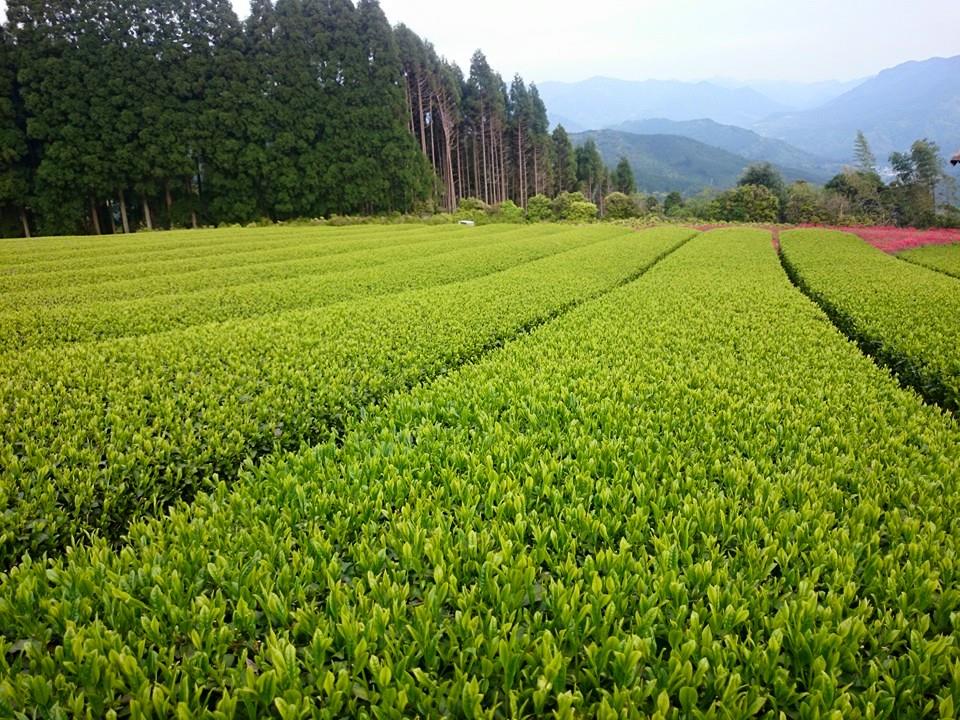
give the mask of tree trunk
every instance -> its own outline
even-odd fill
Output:
[[[447,106],[447,95],[442,89],[437,98],[438,102],[438,109],[443,137],[443,164],[445,179],[446,209],[452,212],[455,192],[452,156],[452,125]]]
[[[112,205],[112,201],[110,201],[108,205],[111,230],[111,234],[117,234],[117,230],[115,217]]]
[[[508,181],[506,168],[504,134],[502,129],[498,124],[497,131],[497,141],[499,148],[500,182],[499,202],[506,201],[508,194]]]
[[[153,229],[152,219],[148,199],[145,193],[141,195],[143,207],[144,214],[144,218],[148,231]]]
[[[198,229],[198,220],[195,208],[191,200],[191,219],[192,229]],[[193,186],[191,181],[188,177],[186,180],[186,188],[188,195],[192,197],[194,195],[194,191]]]
[[[118,192],[123,230],[125,234],[130,234],[130,228],[124,194],[122,190]]]
[[[98,210],[95,199],[91,195],[90,200],[90,204],[91,218],[95,233],[98,235],[102,234]]]
[[[533,147],[533,156],[534,178],[534,194],[539,194],[540,192],[539,170],[538,163],[537,142],[534,140]]]
[[[408,126],[410,133],[415,136],[412,105],[409,86],[409,77],[405,75],[403,84],[405,100],[407,110]]]
[[[169,180],[165,180],[165,199],[168,228],[172,229],[172,205],[173,203]]]
[[[486,145],[486,124],[483,115],[484,110],[481,103],[481,129],[480,127],[483,176],[483,190],[482,199],[489,204],[489,190],[488,171]]]
[[[431,115],[430,134],[430,157],[431,165],[436,173],[439,169],[437,165],[436,154],[435,124],[433,110],[433,105],[431,102],[429,111]]]
[[[418,118],[420,139],[422,152],[426,157],[427,153],[426,144],[426,139],[424,127],[423,101],[422,96],[422,81],[418,75],[417,80],[418,110]]]
[[[31,233],[28,219],[25,207],[20,207],[20,218],[24,232],[24,237],[28,239],[31,238]]]
[[[454,197],[453,204],[454,208],[462,195],[464,179],[463,172],[463,164],[461,160],[461,141],[458,129],[455,133],[456,144],[455,146],[457,165],[457,172],[454,187]]]
[[[522,121],[518,119],[517,126],[517,163],[518,187],[519,191],[518,196],[519,203],[521,207],[526,207],[526,203],[524,199],[525,179],[524,174],[524,168],[525,164],[524,155],[522,125]]]

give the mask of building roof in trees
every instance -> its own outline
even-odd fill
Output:
[[[952,157],[951,161],[950,161],[952,165],[956,165],[960,164],[960,152],[958,152]]]

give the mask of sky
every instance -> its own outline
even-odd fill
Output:
[[[552,0],[380,0],[391,23],[403,23],[434,44],[439,53],[467,69],[473,50],[482,48],[492,67],[507,78],[518,72],[528,81],[575,81],[601,75],[630,80],[657,79],[700,80],[720,77],[745,81],[772,80],[799,82],[858,79],[905,61],[960,54],[960,0],[600,0],[565,4]],[[249,13],[249,0],[231,0],[241,18]],[[6,0],[0,0],[0,17],[5,16]]]
[[[905,61],[960,54],[960,0],[594,0],[566,3],[544,0],[380,0],[391,24],[402,22],[433,44],[439,53],[467,68],[474,49],[481,48],[494,68],[507,78],[518,72],[528,81],[575,81],[601,75],[630,80],[657,79],[698,80],[720,77],[748,80],[812,81],[861,78]],[[241,17],[248,12],[248,0],[232,0]]]

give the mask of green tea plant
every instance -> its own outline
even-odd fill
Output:
[[[448,228],[424,228],[424,233],[376,234],[368,236],[339,237],[337,228],[320,235],[318,228],[301,236],[295,233],[271,234],[267,240],[256,231],[220,231],[225,241],[214,246],[164,252],[161,260],[156,252],[134,255],[124,254],[114,263],[106,256],[96,252],[80,259],[68,257],[49,261],[47,270],[39,269],[43,264],[4,267],[0,273],[0,310],[17,309],[60,304],[136,298],[295,276],[299,274],[375,264],[397,258],[407,259],[429,251],[431,242],[472,237]],[[492,228],[487,237],[492,239],[497,233]],[[249,238],[247,232],[258,233]]]
[[[923,247],[909,250],[899,253],[898,257],[960,279],[960,242],[950,244],[930,245]]]
[[[153,513],[222,479],[232,479],[244,464],[278,450],[293,449],[324,439],[365,408],[391,392],[416,385],[475,358],[529,328],[636,275],[695,232],[671,228],[640,233],[616,228],[582,228],[578,232],[596,242],[531,262],[496,245],[471,261],[490,274],[467,281],[432,287],[438,280],[425,268],[417,280],[424,289],[260,317],[104,342],[59,346],[54,353],[42,347],[0,357],[0,561],[7,568],[27,553],[56,552],[95,530],[116,541],[136,514]],[[550,235],[542,240],[541,252],[558,249]],[[502,255],[516,266],[503,271]],[[449,270],[442,264],[432,268],[441,275]]]
[[[960,410],[960,291],[960,281],[919,266],[903,262],[876,249],[851,234],[820,230],[792,230],[781,234],[782,255],[786,268],[798,285],[822,306],[838,326],[867,352],[892,369],[901,380],[929,400],[953,411]]]
[[[288,279],[274,279],[118,301],[99,301],[92,299],[78,304],[49,306],[0,314],[0,347],[21,349],[65,342],[89,341],[153,333],[231,319],[248,318],[463,280],[601,240],[603,236],[550,228],[540,234],[520,229],[516,233],[490,232],[482,227],[472,239],[458,236],[437,241],[340,254],[296,262],[295,275]],[[191,275],[191,281],[201,283],[211,275],[202,271]],[[90,286],[89,299],[104,291],[100,283]],[[269,277],[272,268],[260,265],[249,268]],[[180,282],[180,276],[172,276],[173,283]]]
[[[117,550],[98,538],[59,559],[25,561],[0,580],[0,706],[8,715],[171,717],[582,717],[615,718],[747,717],[846,718],[951,716],[960,701],[958,542],[960,428],[954,419],[902,389],[850,343],[786,280],[765,231],[730,229],[701,234],[632,282],[427,385],[393,395],[378,408],[355,417],[338,439],[247,469],[232,487],[225,483],[158,518],[137,521]]]

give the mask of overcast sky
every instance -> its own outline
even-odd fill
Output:
[[[481,47],[494,68],[506,77],[518,71],[528,80],[577,80],[599,75],[630,79],[703,79],[720,76],[745,80],[767,79],[801,81],[859,78],[907,60],[960,54],[960,0],[605,0],[570,3],[544,0],[380,0],[391,24],[402,22],[433,43],[439,53],[467,68],[472,51]],[[247,14],[248,0],[232,0],[241,16]]]
[[[744,80],[779,80],[806,81],[859,78],[907,60],[960,54],[960,0],[595,0],[573,3],[542,0],[380,0],[391,24],[402,22],[433,43],[440,53],[467,69],[471,53],[479,46],[495,69],[507,78],[516,72],[533,81],[555,80],[574,81],[597,75],[631,79],[702,79],[722,77]],[[249,0],[231,0],[241,18],[248,14]],[[0,13],[5,10],[6,0],[0,0]]]

